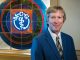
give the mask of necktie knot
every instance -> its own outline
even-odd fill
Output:
[[[59,36],[57,36],[56,39],[56,41],[59,41]]]
[[[57,35],[56,40],[56,45],[58,49],[60,46],[61,46],[59,41],[59,37]]]

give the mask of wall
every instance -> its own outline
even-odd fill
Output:
[[[58,1],[61,2],[59,4],[65,9],[66,15],[67,17],[66,22],[65,22],[63,27],[62,30],[63,31],[69,34],[73,37],[75,45],[76,50],[80,50],[80,45],[79,47],[80,43],[80,0],[62,0]]]
[[[53,6],[58,5],[58,0],[50,0],[50,6]]]

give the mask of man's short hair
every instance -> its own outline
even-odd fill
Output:
[[[48,16],[50,13],[54,13],[58,10],[62,11],[64,15],[63,18],[65,22],[66,18],[66,15],[64,9],[60,6],[52,6],[48,8],[46,13],[47,13]]]

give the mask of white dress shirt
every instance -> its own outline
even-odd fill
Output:
[[[57,35],[54,33],[48,28],[48,30],[55,44],[56,44],[56,39]],[[61,32],[59,32],[58,35],[60,44],[61,44],[62,49],[63,49],[62,44],[61,36]]]

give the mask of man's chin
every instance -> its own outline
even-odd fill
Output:
[[[54,30],[51,32],[55,33],[59,33],[60,31],[58,30]]]

